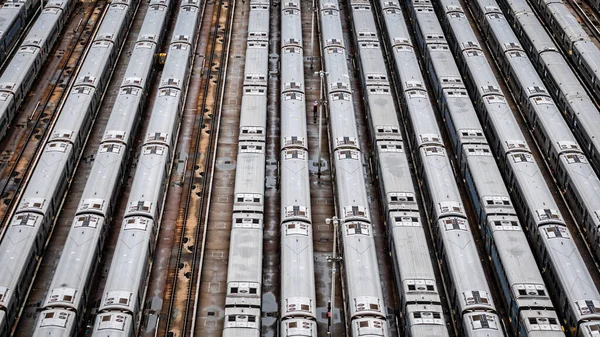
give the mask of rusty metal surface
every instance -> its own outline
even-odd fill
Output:
[[[207,201],[206,213],[202,217],[207,223],[203,260],[199,277],[198,300],[196,311],[195,324],[191,336],[216,337],[222,335],[227,277],[227,263],[229,251],[229,242],[231,226],[231,215],[233,204],[233,192],[237,152],[237,146],[242,90],[243,75],[245,60],[245,53],[248,19],[249,1],[232,2],[233,19],[230,48],[227,60],[227,75],[225,81],[225,88],[222,106],[218,112],[218,134],[214,160],[215,164],[211,169],[211,194]]]
[[[187,124],[183,130],[180,159],[187,158],[182,164],[180,177],[186,177],[177,185],[182,185],[179,197],[169,198],[169,203],[174,206],[173,218],[168,221],[173,227],[175,234],[170,248],[165,243],[164,252],[169,254],[168,276],[163,287],[164,293],[153,294],[152,305],[161,302],[164,320],[159,323],[158,335],[183,336],[189,335],[194,322],[197,276],[203,253],[204,226],[202,214],[204,202],[209,191],[207,175],[214,147],[214,114],[219,112],[221,89],[224,69],[223,61],[227,54],[228,21],[230,17],[230,3],[225,0],[217,3],[211,2],[206,5],[204,18],[200,31],[200,39],[197,54],[202,61],[195,63],[192,80],[188,94],[188,101],[183,124]],[[144,332],[145,335],[152,336],[152,331],[149,326]],[[150,321],[155,319],[149,315]],[[158,272],[155,268],[154,274]]]
[[[164,319],[167,314],[165,310],[171,289],[167,286],[178,269],[171,256],[177,254],[178,238],[181,234],[181,224],[178,219],[181,212],[180,205],[185,189],[190,187],[190,181],[196,181],[196,175],[190,167],[193,163],[190,161],[193,155],[189,148],[195,132],[196,121],[200,116],[196,106],[204,59],[197,48],[188,91],[186,104],[183,114],[178,142],[176,147],[178,151],[175,155],[173,167],[163,214],[163,218],[160,230],[144,308],[142,325],[138,336],[146,336],[165,335],[164,324]],[[185,247],[189,250],[195,246],[191,242]],[[194,176],[192,180],[188,175],[190,171]]]

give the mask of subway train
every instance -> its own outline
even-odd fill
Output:
[[[596,98],[600,100],[600,50],[583,28],[579,22],[562,0],[533,0],[529,2],[522,0],[502,0],[497,2],[522,39],[534,40],[542,35],[547,35],[544,28],[540,26],[537,18],[541,17],[547,28],[553,35],[553,40],[562,48],[564,53],[573,61],[576,69],[588,88]],[[558,53],[556,46],[546,50],[534,48],[525,51],[531,52],[530,56],[538,68],[543,69],[551,67],[550,60],[544,60],[543,55]],[[528,25],[534,23],[539,29],[534,31],[528,30],[525,35],[520,32]],[[600,10],[600,0],[586,0],[594,7],[596,11]],[[565,96],[569,97],[577,93],[567,86],[559,89],[564,90],[569,90]],[[537,16],[532,10],[530,4],[536,8]],[[554,77],[559,73],[557,69],[551,76]],[[566,66],[562,71],[570,71]],[[543,77],[551,75],[539,73]],[[565,102],[556,102],[561,106]],[[577,111],[578,114],[584,111]],[[525,46],[525,41],[521,40]],[[586,93],[578,93],[584,95]],[[594,153],[596,157],[599,155]]]
[[[157,93],[157,97],[151,109],[149,122],[141,148],[121,227],[93,328],[92,337],[127,337],[134,336],[140,321],[157,234],[160,227],[164,202],[166,197],[171,169],[187,94],[187,90],[193,65],[200,21],[205,4],[199,0],[184,0],[179,3],[177,15]]]
[[[512,24],[517,35],[521,37],[522,49],[530,54],[530,59],[547,86],[546,90],[554,97],[554,101],[558,108],[562,112],[583,152],[587,155],[586,163],[576,168],[563,169],[553,166],[556,178],[564,192],[568,203],[578,222],[582,225],[589,243],[597,257],[600,258],[600,200],[599,196],[600,180],[590,168],[594,168],[597,174],[600,163],[599,155],[595,150],[600,128],[600,113],[583,88],[550,38],[545,32],[527,4],[514,2],[510,4],[511,8],[518,8],[524,14],[515,18],[510,11],[505,18]],[[478,17],[484,17],[479,12]],[[557,157],[552,157],[555,162]]]
[[[386,69],[385,60],[374,16],[374,9],[367,0],[351,0],[349,4],[353,27],[353,35],[365,104],[374,156],[376,172],[379,184],[388,233],[389,248],[392,258],[397,291],[400,297],[402,324],[405,336],[449,336],[440,297],[438,284],[421,217],[422,208],[417,199],[402,132],[403,127],[399,124],[399,110],[393,97],[391,81]],[[392,19],[388,16],[390,3],[386,2],[385,20]]]
[[[19,310],[25,299],[39,260],[42,256],[49,233],[60,210],[65,193],[83,149],[115,63],[118,57],[134,13],[137,7],[137,2],[128,0],[119,0],[112,2],[94,38],[74,83],[67,96],[58,118],[36,166],[13,215],[10,219],[0,246],[0,311],[4,312],[0,319],[0,326],[6,326],[3,331],[10,331],[17,317]]]
[[[52,0],[47,2],[44,8],[0,77],[0,139],[4,137],[16,113],[27,95],[50,52],[58,39],[65,24],[76,3],[74,0]],[[8,2],[0,9],[0,18],[3,9],[7,6]],[[28,0],[29,4],[34,1]]]
[[[378,4],[383,15],[382,21],[385,45],[389,61],[395,71],[398,95],[401,99],[405,120],[409,121],[407,126],[408,142],[412,149],[418,176],[423,182],[422,192],[438,251],[438,256],[447,285],[447,291],[460,335],[465,336],[504,336],[503,327],[496,310],[474,241],[446,148],[444,146],[431,101],[408,30],[403,17],[400,3],[396,1],[380,1]],[[419,24],[416,17],[412,14],[415,25]],[[448,80],[449,84],[455,86],[460,84]],[[440,39],[438,35],[429,38]],[[436,79],[434,71],[431,79]],[[467,159],[471,154],[463,154]],[[471,139],[477,139],[475,133]],[[412,9],[412,3],[407,8]]]
[[[152,0],[147,11],[115,102],[82,195],[65,244],[47,294],[37,318],[34,337],[51,336],[76,336],[80,333],[96,269],[102,254],[104,240],[111,223],[124,179],[128,171],[127,166],[132,149],[133,142],[153,77],[157,51],[163,38],[168,17],[170,2],[166,0]],[[121,314],[122,326],[128,329],[132,328],[131,320],[126,322],[125,316]],[[115,324],[119,324],[118,316],[107,316]]]
[[[386,320],[386,304],[383,297],[379,267],[377,260],[375,243],[364,174],[365,166],[359,142],[350,78],[349,68],[341,18],[342,13],[336,0],[320,1],[318,11],[323,69],[328,73],[322,81],[328,105],[330,150],[332,155],[334,180],[336,199],[336,213],[340,220],[341,250],[343,258],[342,271],[345,289],[345,307],[347,327],[351,336],[390,336],[389,326]]]
[[[257,337],[261,335],[262,271],[265,180],[265,159],[268,80],[270,5],[268,0],[251,0],[250,4],[243,85],[238,142],[238,149],[234,188],[234,196],[228,268],[223,337]]]
[[[41,0],[8,0],[3,3],[2,7],[0,7],[0,64],[4,62],[10,55],[9,55],[13,47],[18,42],[22,32],[29,24],[34,16],[40,8]]]
[[[557,182],[566,191],[570,193],[575,189],[597,186],[596,176],[563,118],[559,118],[560,111],[548,94],[532,63],[527,57],[504,15],[500,11],[495,1],[487,0],[479,0],[476,7],[477,11],[475,15],[480,23],[485,23],[485,28],[481,30],[487,38],[491,50],[508,81],[509,86],[515,94],[515,102],[521,106],[525,119],[533,130],[533,134],[541,151],[550,162],[549,167],[555,167]],[[591,336],[599,326],[600,314],[600,295],[593,282],[581,257],[572,240],[572,236],[557,209],[548,207],[544,197],[536,190],[524,192],[536,186],[530,182],[527,186],[521,181],[510,179],[510,184],[523,191],[520,203],[530,222],[528,226],[538,247],[540,264],[547,272],[552,285],[551,289],[555,303],[560,303],[563,308],[563,323],[572,336]],[[563,268],[564,264],[572,266],[568,269]]]
[[[576,75],[555,43],[562,44],[572,40],[584,41],[573,37],[576,32],[578,36],[587,36],[580,25],[570,13],[563,3],[554,1],[546,7],[543,17],[553,23],[552,28],[554,39],[547,33],[533,10],[525,0],[502,0],[497,3],[504,11],[506,18],[513,28],[522,45],[522,49],[528,54],[539,75],[544,82],[555,103],[563,114],[573,133],[596,172],[600,172],[600,113],[596,105],[580,81],[581,78],[586,79],[593,78],[588,76],[586,63],[575,60],[578,64],[576,68],[582,71],[581,77]],[[592,58],[595,53],[598,62],[593,66],[600,65],[600,50],[587,38],[590,47],[586,47],[585,58]],[[570,48],[567,54],[573,58],[577,57]],[[532,1],[532,3],[541,6],[544,1]],[[597,86],[600,95],[600,82]],[[599,68],[593,68],[595,72]]]
[[[281,318],[280,336],[285,337],[301,336],[317,337],[316,314],[316,297],[314,265],[310,189],[310,180],[308,164],[307,125],[306,113],[301,5],[301,0],[291,0],[281,3],[281,96],[280,100],[281,132],[280,176],[281,224]]]
[[[488,133],[492,150],[496,155],[509,190],[513,193],[514,205],[527,232],[539,265],[542,269],[548,286],[548,291],[560,314],[567,333],[572,336],[593,336],[598,326],[600,296],[559,210],[556,202],[524,138],[500,88],[490,68],[480,47],[473,34],[466,34],[465,30],[470,26],[457,0],[443,0],[435,5],[451,38],[450,42],[467,80],[467,88],[480,113],[480,118]],[[476,20],[480,25],[502,72],[506,75],[517,102],[525,111],[527,120],[534,126],[533,134],[546,157],[552,159],[558,157],[560,170],[583,173],[595,177],[592,169],[576,146],[560,146],[568,144],[576,144],[565,122],[545,90],[531,63],[520,47],[513,32],[493,0],[478,0],[472,7]]]
[[[435,7],[440,10],[440,21],[436,15],[432,4],[424,1],[414,2],[410,5],[418,42],[421,48],[430,77],[433,89],[438,98],[438,107],[457,156],[460,173],[465,182],[485,245],[501,290],[502,298],[513,331],[520,336],[564,336],[546,285],[540,272],[517,213],[512,200],[502,178],[501,171],[492,154],[491,148],[484,134],[484,130],[477,118],[476,109],[482,108],[472,103],[451,49],[458,54],[480,50],[474,33],[464,15],[457,0],[441,0]],[[481,58],[471,59],[472,69],[489,88],[499,88],[485,57],[481,54]],[[511,113],[498,97],[489,97],[483,107],[497,113]],[[447,40],[439,20],[446,29]],[[448,17],[443,10],[452,10]],[[465,66],[459,62],[463,71]]]

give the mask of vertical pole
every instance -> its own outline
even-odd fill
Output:
[[[334,322],[335,300],[335,276],[336,272],[337,254],[337,238],[338,226],[339,222],[336,216],[333,219],[334,230],[333,245],[332,268],[331,296],[330,300],[331,304],[331,325],[329,337],[334,337]]]
[[[316,7],[316,0],[312,0],[312,6],[311,11],[312,9],[311,22],[311,35],[310,50],[311,60],[310,69],[313,70],[314,54],[314,44],[315,24],[315,18],[317,10]]]
[[[322,133],[322,114],[324,101],[323,90],[323,81],[325,73],[324,73],[323,70],[319,71],[320,81],[320,93],[319,108],[319,112],[318,141],[318,179],[320,183],[321,173],[321,156],[322,156],[321,152]]]
[[[335,276],[337,269],[337,262],[341,261],[341,257],[338,257],[337,252],[337,246],[338,226],[340,223],[344,224],[343,220],[339,220],[336,215],[331,218],[327,218],[325,223],[329,224],[333,222],[334,233],[333,241],[332,256],[327,257],[328,262],[332,262],[331,277],[331,290],[330,299],[328,302],[327,313],[328,311],[328,325],[327,336],[332,337],[334,334],[334,327],[335,297]]]

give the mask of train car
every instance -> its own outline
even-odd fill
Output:
[[[87,214],[75,218],[71,227],[79,234],[70,236],[65,246],[65,257],[60,259],[51,283],[48,294],[44,300],[43,307],[49,309],[58,308],[71,310],[81,313],[85,312],[85,305],[88,299],[92,278],[90,277],[95,271],[97,264],[90,264],[88,260],[98,261],[94,258],[101,256],[102,245],[106,234],[107,225],[104,217],[93,214]],[[84,203],[86,208],[99,210],[113,200],[108,200],[104,203],[98,199],[93,203]],[[79,247],[86,247],[82,251]]]
[[[168,179],[172,166],[174,151],[191,71],[194,51],[197,39],[196,34],[200,17],[200,0],[188,0],[180,4],[173,35],[170,42],[170,51],[167,57],[158,88],[158,96],[152,108],[150,119],[139,158],[137,167],[117,243],[107,278],[93,331],[93,336],[109,336],[113,332],[117,335],[127,336],[137,329],[142,309],[157,234],[160,226]],[[116,314],[116,320],[128,324],[103,324],[104,320],[113,320]],[[116,325],[123,329],[116,332]]]
[[[310,202],[310,189],[308,183],[310,180],[308,169],[308,155],[307,151],[298,149],[284,149],[281,154],[282,160],[280,165],[281,185],[286,186],[285,190],[281,194],[281,217],[282,223],[287,222],[304,222],[310,225],[312,220]]]
[[[406,212],[410,213],[419,211],[419,206],[417,203],[415,192],[410,174],[410,164],[406,156],[404,143],[401,141],[390,141],[382,140],[377,143],[376,155],[377,157],[377,174],[380,184],[382,197],[385,201],[383,206],[385,209],[385,214],[389,216],[390,212]]]
[[[126,20],[131,14],[129,5],[115,4],[107,13],[97,32],[102,32],[103,36],[95,35],[89,54],[85,59],[74,85],[68,94],[65,103],[53,128],[37,165],[18,205],[3,239],[0,243],[0,250],[9,253],[0,255],[0,268],[3,278],[0,282],[0,288],[4,288],[4,295],[0,301],[0,309],[8,313],[7,325],[10,330],[28,287],[32,280],[36,262],[41,256],[50,229],[62,203],[62,198],[82,149],[96,112],[112,66],[109,61],[115,58],[119,48],[111,38],[124,35],[121,31],[127,27],[118,23],[116,19]]]
[[[556,1],[539,0],[532,2],[539,6],[543,6],[544,10],[541,16],[545,19],[554,21],[550,26],[553,31],[558,42],[568,47],[567,51],[572,53],[573,44],[578,41],[589,41],[590,38],[581,25],[566,6],[562,2]]]
[[[541,28],[536,30],[536,34],[546,35],[545,31],[546,29],[554,35],[554,40],[564,53],[565,57],[570,58],[576,69],[591,93],[596,99],[600,98],[600,77],[598,72],[600,61],[600,49],[596,46],[577,19],[563,1],[549,0],[536,0],[529,3],[522,0],[504,0],[499,2],[507,16],[518,24],[520,20],[516,14],[527,13],[534,14],[534,9],[544,22],[546,27],[543,27],[536,17],[535,21],[536,27]],[[596,0],[589,0],[588,2],[596,11],[600,10],[600,2]],[[564,71],[571,71],[565,63]],[[585,114],[585,111],[580,111],[581,115]],[[552,77],[557,75],[548,74]]]
[[[261,41],[268,42],[269,38],[269,15],[270,15],[268,3],[257,3],[253,1],[250,5],[250,9],[248,23],[249,31],[248,29],[247,41]],[[246,57],[249,57],[248,53]]]
[[[391,231],[390,240],[393,240],[391,247],[391,251],[397,270],[397,281],[401,296],[401,302],[403,307],[409,306],[419,302],[428,303],[440,303],[439,293],[434,274],[430,256],[427,251],[420,248],[427,245],[422,224],[418,212],[392,212],[389,216],[388,220],[391,226]]]
[[[555,2],[544,5],[537,1],[537,6],[546,6],[546,13],[550,16],[545,18],[547,22],[552,22],[555,36],[553,40],[546,31],[527,2],[518,0],[500,1],[507,14],[506,18],[511,22],[525,50],[530,57],[540,76],[544,81],[549,93],[554,99],[556,104],[562,112],[583,150],[596,170],[600,170],[600,134],[595,126],[600,125],[600,112],[584,87],[561,53],[554,41],[569,49],[568,55],[573,55],[573,50],[569,43],[576,41],[589,41],[587,35],[562,2]],[[599,56],[600,51],[596,50]],[[580,64],[579,68],[584,69]]]
[[[268,80],[268,42],[264,41],[248,41],[247,45],[246,54],[247,63],[244,69],[244,87],[249,86],[259,86],[266,87]]]
[[[236,336],[260,336],[260,311],[262,300],[263,217],[264,212],[266,132],[268,70],[269,58],[269,31],[270,5],[261,1],[251,1],[250,5],[241,109],[238,142],[237,164],[234,188],[234,198],[227,281],[227,291],[225,303],[225,322],[223,337]],[[291,309],[295,303],[291,303]]]
[[[505,5],[509,11],[507,18],[516,22],[517,32],[530,55],[534,53],[539,56],[532,59],[534,65],[545,81],[548,91],[554,98],[557,106],[564,115],[567,122],[571,127],[576,140],[588,157],[582,159],[583,163],[576,163],[577,167],[588,166],[597,168],[600,161],[596,143],[600,141],[595,137],[596,130],[595,125],[600,125],[600,116],[596,107],[575,75],[568,67],[565,60],[547,34],[541,30],[541,25],[532,12],[528,4],[517,1],[513,1]],[[594,196],[596,188],[600,185],[600,179],[591,175],[585,175],[589,180],[590,184],[577,184],[581,177],[575,168],[575,164],[567,165],[568,161],[563,160],[559,165],[559,170],[554,172],[562,187],[567,192],[566,197],[572,212],[576,214],[586,234],[588,241],[593,247],[597,247],[595,243],[599,240],[597,232],[598,219],[592,215],[600,207],[600,203]],[[513,15],[515,11],[529,13],[528,20]],[[582,157],[573,152],[569,157],[576,158]],[[594,248],[595,254],[600,257],[600,252]]]
[[[302,127],[302,125],[306,125],[305,107],[303,110],[302,106],[305,106],[305,94],[295,91],[283,92],[281,96],[281,106],[282,116],[286,115],[286,123],[281,126],[282,132],[281,143],[281,148],[294,148],[307,149],[307,134],[306,127]]]
[[[64,25],[65,17],[69,16],[75,4],[72,0],[53,0],[48,2],[33,26],[18,49],[4,72],[0,77],[0,139],[4,136],[24,98],[30,90],[31,86],[57,39]]]
[[[162,33],[160,26],[165,25],[167,4],[161,0],[152,3],[143,24],[135,46],[118,95],[100,145],[89,177],[85,187],[65,246],[64,251],[54,274],[49,293],[42,306],[45,312],[60,308],[73,310],[78,314],[77,321],[82,319],[97,261],[100,257],[107,227],[107,222],[111,220],[114,207],[126,169],[127,158],[131,150],[130,146],[139,123],[141,109],[148,86],[148,77],[151,76],[157,42],[161,40]],[[75,323],[64,327],[68,332],[72,329],[74,334],[77,330]],[[43,334],[41,317],[37,329]],[[74,273],[80,277],[73,278]]]
[[[307,271],[314,265],[311,248],[312,248],[312,226],[303,222],[286,222],[282,227],[282,264],[281,268],[282,278],[282,301],[283,309],[281,315],[283,322],[288,318],[300,317],[305,320],[312,321],[316,319],[316,304],[315,283],[314,274],[308,274]]]
[[[265,169],[264,165],[265,159],[265,152],[264,143],[260,142],[245,142],[238,146],[239,152],[238,167],[238,171],[245,174],[236,174],[235,187],[234,213],[262,213],[264,208],[264,175]]]
[[[397,289],[400,296],[402,316],[406,335],[418,336],[433,332],[438,336],[447,336],[447,331],[431,257],[420,216],[420,207],[415,197],[415,192],[398,118],[399,112],[395,104],[384,57],[379,40],[378,31],[370,3],[363,1],[351,1],[349,5],[351,11],[355,44],[358,49],[358,63],[373,147],[376,171],[379,183],[388,229],[388,237]],[[352,330],[355,334],[367,334],[369,330],[374,335],[382,335],[386,333],[386,325],[381,324],[381,319],[373,318],[366,320],[358,320],[353,323]],[[385,2],[382,6],[387,6],[384,11],[386,20],[390,19],[387,15],[395,15],[395,11],[400,9],[393,3]],[[418,317],[422,314],[424,319],[411,322],[411,318]],[[435,312],[421,311],[423,307],[430,308]],[[426,319],[427,314],[435,315],[436,319]],[[399,26],[395,24],[391,34],[399,34],[395,29]]]
[[[4,62],[10,55],[10,52],[15,45],[19,40],[23,31],[28,25],[40,8],[42,3],[41,1],[31,0],[9,0],[4,2],[0,10],[0,62]]]
[[[344,285],[347,291],[348,328],[354,337],[364,334],[376,336],[390,336],[385,318],[386,314],[377,261],[371,221],[363,173],[363,157],[360,149],[349,78],[349,73],[339,8],[337,0],[329,0],[320,2],[319,9],[322,53],[324,69],[327,73],[326,82],[331,135],[330,139],[333,158],[334,177],[336,186],[337,214],[341,221],[341,247],[343,258]]]
[[[310,180],[308,163],[306,105],[304,91],[304,68],[300,0],[295,0],[283,4],[281,11],[282,54],[281,63],[281,152],[280,161],[281,219],[281,330],[281,336],[317,336],[316,315],[316,291],[315,287],[311,206],[310,195]],[[266,115],[261,120],[266,122]]]
[[[354,323],[358,318],[365,317],[371,317],[385,320],[385,305],[380,284],[375,282],[379,277],[376,256],[372,253],[374,249],[373,243],[373,233],[371,225],[365,222],[353,221],[346,221],[341,229],[342,243],[342,251],[344,258],[353,261],[362,261],[363,265],[356,263],[346,265],[344,269],[346,279],[349,287],[345,287],[349,298],[349,319]]]
[[[488,121],[494,130],[492,138],[500,155],[506,157],[504,174],[509,188],[515,195],[515,205],[529,233],[537,258],[549,277],[548,290],[554,303],[565,303],[558,308],[562,317],[562,322],[571,336],[586,336],[584,329],[577,328],[586,322],[593,322],[597,320],[594,310],[581,310],[579,306],[581,302],[589,303],[591,308],[596,304],[598,293],[558,209],[557,204],[527,146],[523,136],[519,136],[517,123],[507,114],[496,112],[490,104],[482,113],[482,119]],[[534,134],[541,144],[542,150],[554,167],[559,166],[559,170],[576,172],[575,167],[567,169],[565,158],[571,157],[573,163],[583,156],[569,134],[565,121],[558,117],[558,110],[537,77],[532,65],[525,55],[503,16],[499,14],[495,2],[486,0],[479,0],[474,11],[481,29],[487,37],[493,53],[508,79],[513,91],[519,93],[516,101],[524,106],[527,119],[538,129]],[[546,331],[557,330],[556,317],[548,314],[543,317],[542,326]],[[483,81],[473,74],[482,72],[480,67],[469,71],[474,87]],[[575,267],[567,270],[556,266],[565,264]],[[530,325],[523,324],[525,330],[534,331]],[[510,146],[501,146],[500,143],[505,143]],[[479,90],[479,101],[482,95]],[[539,317],[534,320],[540,322]]]
[[[243,307],[260,308],[262,289],[262,250],[263,244],[262,239],[263,221],[253,222],[250,224],[243,222],[239,223],[237,222],[233,223],[232,228],[230,242],[230,246],[235,248],[230,249],[228,268],[228,277],[227,288],[226,307]]]
[[[242,114],[243,121],[240,122],[240,126],[239,135],[240,141],[257,142],[266,142],[266,123],[267,101],[266,88],[250,86],[244,88],[244,94],[242,97],[241,109],[247,113]]]
[[[107,278],[99,308],[99,312],[111,312],[120,311],[130,314],[133,318],[135,327],[143,301],[147,276],[149,271],[148,262],[153,253],[153,243],[157,230],[162,202],[161,198],[165,188],[163,180],[167,175],[168,170],[166,153],[144,153],[149,146],[142,149],[143,153],[140,157],[140,165],[153,164],[146,169],[140,167],[136,171],[135,177],[152,177],[152,180],[144,182],[143,186],[133,185],[126,212]]]

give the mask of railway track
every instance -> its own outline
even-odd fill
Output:
[[[277,69],[281,63],[280,47],[281,43],[280,25],[281,17],[280,7],[272,7],[270,11],[269,46],[269,67],[267,105],[267,114],[265,156],[265,194],[264,198],[265,208],[263,223],[263,259],[262,292],[261,327],[261,337],[277,336],[280,328],[278,312],[284,312],[280,309],[281,297],[281,252],[281,197],[279,185],[280,168],[280,139],[281,135],[280,118],[282,111],[280,107],[280,85],[281,72]]]
[[[593,35],[597,42],[600,42],[600,19],[597,12],[588,4],[586,0],[564,0],[569,4],[570,4],[574,11],[579,17],[582,23],[588,28],[590,33]]]
[[[87,49],[88,43],[99,23],[108,3],[106,0],[97,0],[92,3],[79,4],[65,29],[63,38],[50,57],[44,73],[40,75],[42,82],[38,87],[45,88],[30,95],[30,101],[23,105],[18,120],[14,125],[23,125],[23,128],[14,127],[10,129],[2,144],[3,157],[0,161],[0,201],[0,224],[2,237],[8,220],[13,212],[19,198],[31,175],[51,129],[58,116],[57,112],[76,74]],[[60,74],[56,80],[54,73]],[[7,154],[9,150],[11,155]]]
[[[179,237],[177,241],[177,254],[174,265],[176,269],[169,274],[171,281],[167,291],[170,295],[166,318],[166,332],[171,336],[193,336],[197,303],[197,279],[203,259],[206,233],[206,219],[204,215],[210,204],[207,200],[210,195],[210,190],[207,186],[212,184],[212,174],[206,173],[214,168],[215,142],[219,132],[218,127],[226,72],[233,12],[230,1],[224,0],[209,4],[208,13],[212,13],[211,20],[204,20],[202,25],[211,25],[211,33],[200,38],[209,40],[200,43],[207,46],[205,62],[206,70],[202,80],[196,119],[190,148],[191,158],[187,160],[187,170],[190,174],[186,176],[180,215],[177,221],[177,229]]]
[[[204,236],[202,246],[203,253],[196,283],[195,309],[193,317],[195,319],[190,336],[221,337],[223,333],[229,247],[229,241],[231,233],[231,211],[233,204],[233,191],[238,143],[238,134],[242,91],[240,90],[243,82],[248,21],[249,1],[240,2],[233,2],[230,10],[233,15],[227,61],[227,74],[222,93],[223,103],[215,120],[214,133],[216,143],[212,150],[212,157],[208,175],[207,189],[210,191],[203,202],[207,204],[201,218],[204,223]]]

